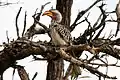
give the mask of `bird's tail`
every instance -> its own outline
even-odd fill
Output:
[[[72,67],[73,65],[73,70],[71,76],[71,80],[77,80],[78,76],[81,75],[81,71],[80,66],[73,64]]]
[[[81,70],[80,66],[77,65],[73,63],[70,63],[65,74],[64,79],[64,80],[68,80],[68,77],[71,76],[71,80],[77,80],[78,76],[81,75]],[[81,57],[79,56],[82,54],[75,54],[73,50],[72,49],[71,55],[75,58]]]
[[[76,65],[77,64],[70,63],[67,70],[65,75],[65,80],[66,80],[66,78],[68,78],[71,74],[71,80],[73,80],[77,79],[80,74],[81,76],[81,71],[80,66]]]
[[[120,23],[117,23],[117,29],[115,34],[115,38],[117,36],[118,32],[119,30],[120,32]]]

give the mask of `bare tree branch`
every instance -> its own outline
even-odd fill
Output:
[[[36,80],[35,79],[38,73],[36,72],[33,77],[32,80]]]
[[[23,66],[17,66],[18,73],[21,79],[22,80],[30,80],[28,75],[26,71]]]
[[[88,63],[92,65],[104,66],[102,67],[111,66],[120,67],[120,65],[112,64],[105,64],[93,63]]]
[[[6,31],[7,42],[9,43],[8,31]]]
[[[78,13],[77,17],[73,23],[70,27],[71,30],[69,31],[73,31],[74,29],[77,25],[76,26],[78,19],[79,21],[81,17],[87,12],[95,5],[99,2],[104,0],[96,0],[92,5],[85,10],[82,10],[82,11]]]
[[[0,6],[6,6],[15,4],[19,4],[20,2],[20,1],[13,3],[8,2],[10,3],[7,2],[1,2],[0,0]]]
[[[41,15],[43,10],[46,5],[50,4],[50,2],[47,2],[47,3],[41,6],[40,12],[36,14],[36,11],[38,10],[36,10],[34,15],[32,17],[34,18],[34,22],[32,26],[30,26],[30,27],[27,31],[24,36],[25,37],[29,39],[29,38],[34,36],[36,34],[43,34],[48,32],[47,29],[48,31],[47,27],[43,24],[39,22],[40,18]],[[37,30],[35,29],[36,25],[37,24],[41,25],[40,26],[44,28],[44,29],[39,28],[39,30]],[[40,31],[40,32],[39,33],[39,31]]]
[[[25,13],[24,24],[23,33],[22,31],[22,36],[23,38],[24,34],[26,27],[26,17],[27,15],[25,11]]]
[[[84,33],[74,40],[75,44],[87,43],[86,42],[88,43],[88,41],[91,41],[87,39],[88,36],[92,36],[90,35],[95,36],[93,35],[92,34],[94,33],[103,26],[104,26],[103,28],[105,27],[105,19],[106,21],[107,15],[105,13],[104,8],[103,10],[104,4],[101,4],[101,6],[99,6],[100,9],[103,17],[102,18],[99,24],[99,25],[96,26],[96,24],[99,22],[94,22],[96,23],[93,25],[94,26],[89,29],[88,27],[84,32]],[[101,33],[103,29],[102,30],[101,28],[101,32],[100,30],[97,36],[98,37],[99,37],[99,33]],[[99,19],[101,17],[100,15]],[[100,19],[96,20],[98,21]],[[96,38],[97,37],[95,37],[95,38]]]
[[[103,77],[103,78],[116,79],[116,77],[111,77],[102,73],[103,72],[100,72],[96,69],[91,66],[89,66],[85,63],[72,57],[73,56],[70,56],[67,54],[61,49],[60,48],[60,53],[59,51],[60,56],[66,60],[78,65],[84,68],[85,68],[93,74],[99,75]]]
[[[20,7],[19,11],[16,17],[16,27],[17,37],[20,38],[19,33],[19,29],[17,24],[19,15],[21,11],[22,7]]]

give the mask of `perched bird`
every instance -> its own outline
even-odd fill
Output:
[[[45,11],[43,14],[43,16],[46,15],[50,17],[51,17],[52,21],[51,19],[50,30],[50,34],[52,41],[53,44],[58,46],[65,45],[72,45],[72,39],[70,31],[67,29],[65,25],[61,25],[62,17],[61,13],[57,10],[55,9],[50,9],[52,10]],[[74,74],[76,78],[76,75],[78,75],[82,72],[80,72],[80,67],[74,64],[73,65],[71,62],[69,67],[73,70],[70,70],[70,74],[68,75],[72,74],[70,75]],[[76,67],[76,71],[75,69]]]
[[[50,26],[50,34],[52,41],[53,44],[56,45],[60,46],[63,45],[70,45],[72,43],[72,39],[70,31],[63,25],[60,24],[60,23],[62,20],[62,16],[60,12],[58,10],[52,9],[53,10],[45,11],[43,14],[43,16],[46,15],[52,18]]]
[[[120,32],[120,0],[119,1],[116,7],[116,11],[117,21],[117,29],[115,35],[116,37],[119,30]]]

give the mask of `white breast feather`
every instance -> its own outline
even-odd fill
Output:
[[[52,37],[51,35],[52,39],[52,41],[54,44],[55,45],[68,45],[60,36],[54,28],[51,32]]]

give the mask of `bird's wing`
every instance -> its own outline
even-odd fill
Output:
[[[67,44],[72,44],[72,39],[70,31],[63,25],[59,24],[57,24],[55,28],[58,33],[59,34],[61,38],[64,38],[62,39],[66,41],[65,42],[69,43]]]

